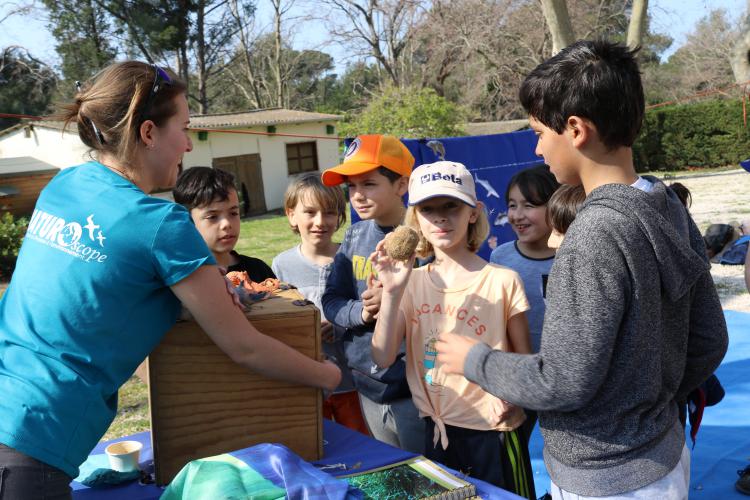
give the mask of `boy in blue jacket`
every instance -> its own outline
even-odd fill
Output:
[[[715,371],[726,351],[728,339],[724,316],[711,276],[702,236],[676,194],[656,178],[636,175],[631,148],[641,127],[644,111],[644,96],[634,50],[606,41],[578,41],[535,68],[521,85],[520,98],[538,138],[537,154],[543,156],[559,183],[583,186],[587,196],[558,251],[548,281],[546,311],[540,352],[530,356],[493,351],[487,346],[445,333],[438,342],[439,360],[494,395],[525,408],[538,410],[540,427],[545,441],[544,460],[550,474],[553,499],[619,498],[686,499],[689,491],[690,457],[677,409],[686,402],[686,397]]]
[[[405,374],[404,349],[402,344],[398,360],[387,369],[379,369],[371,357],[371,340],[380,303],[381,290],[374,275],[369,258],[378,242],[402,222],[406,210],[402,199],[407,190],[414,159],[406,147],[396,137],[379,135],[364,135],[356,138],[349,146],[342,164],[322,172],[323,184],[330,186],[347,183],[350,203],[362,220],[348,228],[333,263],[322,300],[324,316],[335,325],[338,335],[343,335],[344,348],[355,386],[359,393],[364,417],[370,431],[376,439],[412,452],[422,454],[424,450],[424,425],[412,401]]]

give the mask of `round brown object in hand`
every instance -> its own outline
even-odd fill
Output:
[[[419,242],[419,237],[415,230],[407,226],[399,226],[389,235],[385,242],[385,251],[392,259],[404,261],[408,260],[414,252]]]

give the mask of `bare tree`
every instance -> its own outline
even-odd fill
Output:
[[[237,31],[238,40],[236,49],[235,64],[227,66],[226,71],[236,87],[244,96],[253,108],[263,108],[262,86],[259,80],[255,63],[252,57],[252,45],[255,35],[255,19],[246,12],[237,0],[229,0],[230,12]]]
[[[671,98],[680,97],[701,91],[723,87],[731,83],[736,77],[733,73],[733,51],[736,41],[739,36],[739,29],[730,22],[726,11],[722,9],[711,11],[706,17],[699,20],[692,32],[687,35],[684,45],[671,56],[665,69],[670,72],[672,82],[669,88]]]
[[[436,89],[441,95],[468,108],[475,119],[491,120],[513,118],[523,116],[517,97],[518,86],[527,73],[549,56],[551,45],[538,4],[513,0],[453,0],[434,3],[416,30],[418,34],[413,43],[419,47],[419,57],[413,72],[420,72],[423,83]]]
[[[274,44],[273,60],[271,65],[276,84],[276,107],[283,107],[285,103],[288,71],[285,71],[283,57],[284,53],[282,28],[282,22],[284,17],[293,6],[294,0],[286,2],[282,0],[271,0],[274,15],[273,22]]]
[[[422,0],[322,0],[323,3],[328,4],[332,11],[327,19],[342,19],[342,21],[333,25],[330,30],[334,40],[349,48],[356,55],[374,58],[380,68],[395,85],[404,85],[408,70],[402,66],[405,52],[414,35],[414,28],[423,12],[426,2]]]
[[[597,34],[611,34],[614,28],[619,28],[619,23],[626,18],[626,11],[629,7],[631,14],[627,29],[627,45],[632,48],[641,45],[648,20],[647,12],[648,8],[648,0],[572,0],[572,8],[566,0],[541,0],[542,11],[553,42],[552,54],[556,53],[577,39],[585,39]],[[571,19],[577,20],[571,24]],[[569,11],[573,12],[572,16]]]
[[[732,59],[731,63],[732,69],[736,83],[743,83],[750,80],[750,0],[748,0],[746,8],[745,16],[741,24],[741,31],[732,50]]]
[[[627,46],[632,49],[641,46],[643,37],[645,30],[648,17],[647,18],[648,0],[633,0],[631,16],[627,34]]]
[[[0,25],[4,23],[9,18],[16,15],[25,15],[31,13],[34,7],[33,1],[29,1],[27,2],[4,2],[0,3],[0,11],[2,11],[2,15],[0,17]]]
[[[555,54],[575,41],[575,37],[568,12],[566,0],[541,0],[541,5],[543,14],[552,37],[552,52]]]
[[[332,57],[314,49],[296,50],[291,46],[294,33],[304,18],[291,16],[291,12],[295,6],[295,0],[270,0],[272,16],[269,26],[258,27],[255,19],[247,15],[234,0],[229,0],[233,6],[229,9],[233,12],[232,24],[238,27],[233,55],[231,61],[226,67],[225,73],[252,108],[305,106],[305,102],[315,98],[310,95],[314,93],[321,75],[333,68]]]
[[[439,95],[445,97],[447,79],[462,65],[471,54],[471,50],[466,42],[467,35],[465,17],[469,9],[466,1],[436,0],[418,28],[414,44],[417,49],[418,66],[421,70],[421,85],[433,87]]]
[[[271,32],[258,28],[254,18],[248,19],[246,8],[244,15],[235,0],[229,0],[234,6],[230,9],[238,28],[234,64],[228,66],[227,70],[235,85],[245,97],[253,108],[283,107],[285,102],[286,75],[284,35],[282,28],[285,15],[292,6],[293,1],[286,3],[282,0],[271,0],[273,15]]]
[[[533,68],[556,52],[553,34],[545,25],[546,13],[540,8],[541,2],[529,0],[434,0],[418,26],[413,43],[417,48],[417,63],[412,72],[419,75],[423,84],[435,88],[438,93],[465,106],[472,111],[475,119],[492,120],[523,117],[523,111],[518,103],[517,93],[520,83]],[[591,38],[599,36],[625,38],[633,0],[567,0],[556,4],[564,8],[571,31],[581,38]],[[558,41],[559,46],[569,43]]]

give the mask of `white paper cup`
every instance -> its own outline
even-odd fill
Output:
[[[122,441],[111,444],[105,448],[105,452],[108,456],[111,468],[116,471],[121,472],[130,472],[139,469],[139,457],[143,444],[137,441]]]

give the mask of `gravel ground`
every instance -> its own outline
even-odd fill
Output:
[[[709,174],[679,175],[664,182],[680,182],[690,189],[693,200],[690,211],[695,221],[703,233],[711,223],[729,223],[733,221],[739,223],[750,218],[750,174],[741,169]],[[750,297],[744,285],[744,266],[727,266],[713,263],[711,270],[723,308],[750,313]]]

